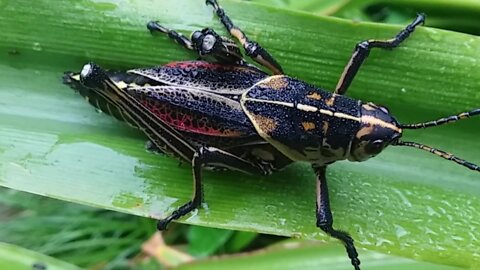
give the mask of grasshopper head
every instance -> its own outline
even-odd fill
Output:
[[[395,119],[389,112],[387,108],[370,103],[367,103],[362,105],[361,125],[352,143],[349,160],[354,161],[364,161],[379,154],[384,149],[389,145],[396,142],[402,135],[402,130],[399,123]]]
[[[215,52],[221,50],[222,44],[222,40],[220,36],[216,32],[209,28],[206,28],[201,31],[196,31],[192,33],[191,38],[194,48],[199,52],[200,56],[204,56]]]

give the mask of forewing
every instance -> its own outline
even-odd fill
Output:
[[[157,85],[179,86],[187,88],[191,88],[226,95],[240,95],[255,84],[268,76],[266,73],[254,67],[246,65],[227,65],[202,61],[186,61],[182,62],[175,62],[162,66],[150,68],[128,70],[128,73],[135,74],[155,81]]]

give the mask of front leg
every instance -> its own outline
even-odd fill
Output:
[[[260,164],[254,164],[252,163],[225,151],[212,147],[201,147],[194,155],[192,161],[193,184],[194,190],[192,199],[174,211],[168,216],[158,222],[157,227],[160,230],[165,230],[170,222],[178,219],[199,207],[203,200],[203,189],[201,171],[203,166],[214,165],[214,166],[243,172],[249,174],[260,174],[265,175],[271,173],[268,169]]]
[[[317,198],[316,211],[317,221],[316,225],[326,233],[331,236],[341,241],[344,245],[347,253],[355,270],[360,270],[360,261],[358,258],[358,254],[354,245],[354,241],[348,233],[339,230],[333,229],[333,218],[330,207],[329,197],[327,184],[326,177],[326,167],[319,167],[314,169],[317,176]]]
[[[230,18],[226,14],[224,10],[219,5],[216,0],[206,0],[207,4],[213,7],[217,15],[220,19],[222,23],[232,36],[238,40],[241,44],[246,52],[246,55],[250,57],[255,61],[261,65],[267,68],[274,74],[283,74],[283,70],[281,66],[270,54],[267,50],[260,46],[257,42],[250,40],[240,28],[234,25]]]
[[[387,40],[366,40],[361,42],[357,44],[353,53],[349,61],[345,67],[343,72],[336,86],[335,93],[341,95],[345,94],[354,78],[360,68],[362,64],[368,56],[372,48],[380,48],[391,49],[399,46],[401,42],[408,38],[418,25],[423,24],[425,20],[425,15],[421,14],[418,14],[415,20],[404,29],[397,34],[394,38]]]
[[[170,38],[175,41],[183,47],[189,50],[195,51],[202,58],[212,58],[219,62],[229,64],[244,64],[243,56],[239,48],[235,42],[219,35],[212,29],[208,28],[198,31],[193,32],[190,39],[178,32],[167,28],[154,21],[152,21],[147,24],[147,28],[153,33],[157,32],[165,34]]]

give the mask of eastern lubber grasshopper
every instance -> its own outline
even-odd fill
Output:
[[[416,27],[424,22],[425,16],[420,13],[413,22],[389,40],[368,40],[358,43],[338,82],[334,94],[283,74],[282,68],[268,52],[257,43],[249,39],[229,18],[215,0],[207,0],[235,41],[220,36],[213,30],[208,28],[195,32],[188,38],[155,22],[150,22],[147,26],[150,31],[164,33],[187,49],[197,52],[203,61],[174,62],[163,66],[125,71],[105,71],[93,63],[86,64],[80,74],[67,72],[64,77],[65,82],[77,90],[95,107],[142,130],[147,136],[155,149],[192,163],[194,186],[193,198],[158,223],[158,228],[163,231],[169,223],[185,215],[200,206],[202,199],[201,167],[230,169],[253,174],[267,175],[296,161],[310,162],[317,176],[317,226],[329,235],[342,241],[353,266],[358,270],[360,264],[353,240],[348,233],[334,229],[325,174],[327,166],[338,160],[363,161],[375,156],[389,145],[414,147],[427,151],[476,171],[480,171],[480,167],[443,151],[422,144],[400,140],[405,129],[427,128],[452,122],[480,114],[480,108],[428,122],[415,124],[400,124],[385,107],[352,99],[344,96],[356,74],[372,48],[395,48],[412,34]],[[236,41],[242,46],[248,56],[271,72],[273,76],[246,62]]]

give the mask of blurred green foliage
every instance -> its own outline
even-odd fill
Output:
[[[427,26],[434,27],[476,35],[480,35],[480,1],[474,0],[396,0],[392,1],[384,0],[244,0],[261,4],[312,13],[314,14],[331,16],[359,21],[369,21],[386,23],[405,24],[409,22],[414,17],[416,13],[423,13],[427,14]]]

